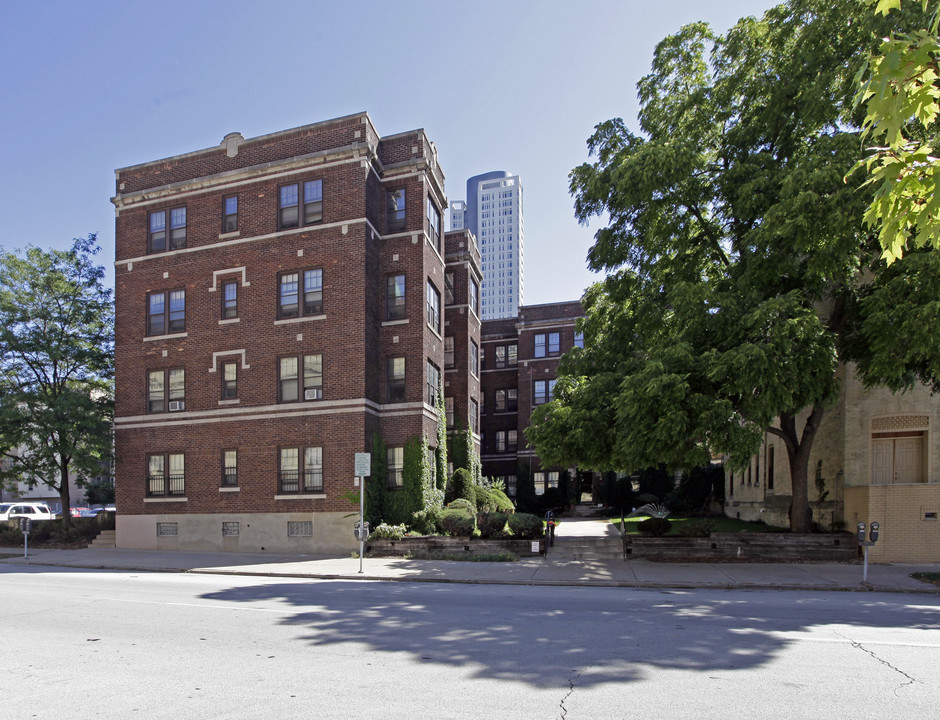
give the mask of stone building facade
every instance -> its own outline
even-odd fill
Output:
[[[923,385],[901,394],[882,388],[866,389],[851,365],[840,368],[842,392],[836,405],[827,408],[815,440],[809,462],[810,498],[816,524],[821,528],[843,528],[854,533],[857,523],[877,521],[881,527],[879,542],[870,548],[870,558],[877,562],[940,562],[940,438],[936,437],[940,421],[940,404]],[[726,514],[749,520],[762,520],[772,525],[787,527],[791,490],[786,450],[780,438],[767,434],[761,451],[744,471],[726,472]]]

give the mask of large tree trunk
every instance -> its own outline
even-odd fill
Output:
[[[70,500],[70,490],[68,474],[68,463],[63,463],[60,467],[60,476],[59,495],[62,506],[62,517],[64,526],[69,527],[71,523]]]
[[[786,413],[780,415],[780,428],[771,428],[770,432],[782,438],[787,449],[791,482],[792,499],[789,514],[791,533],[810,533],[813,527],[812,512],[809,502],[808,468],[811,449],[824,411],[820,405],[814,405],[801,434],[796,433],[796,414]]]

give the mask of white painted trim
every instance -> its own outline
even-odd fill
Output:
[[[217,372],[217,361],[219,357],[230,355],[240,355],[241,359],[241,369],[250,369],[250,365],[246,363],[246,349],[237,349],[239,350],[218,351],[213,353],[212,365],[208,370],[209,373],[213,373]]]

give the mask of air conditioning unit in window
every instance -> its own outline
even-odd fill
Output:
[[[185,401],[169,401],[169,411],[172,412],[177,411],[181,411],[185,409]]]
[[[322,389],[318,388],[313,388],[311,389],[306,389],[304,392],[304,400],[317,400],[322,399]]]

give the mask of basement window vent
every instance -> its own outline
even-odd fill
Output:
[[[288,521],[288,537],[312,537],[313,533],[313,525],[312,521]]]
[[[924,520],[931,520],[936,521],[938,518],[938,512],[934,511],[929,511],[924,513]]]
[[[222,537],[232,537],[239,536],[239,522],[222,522]]]
[[[178,536],[178,523],[174,522],[159,522],[157,525],[157,537],[165,537]]]

